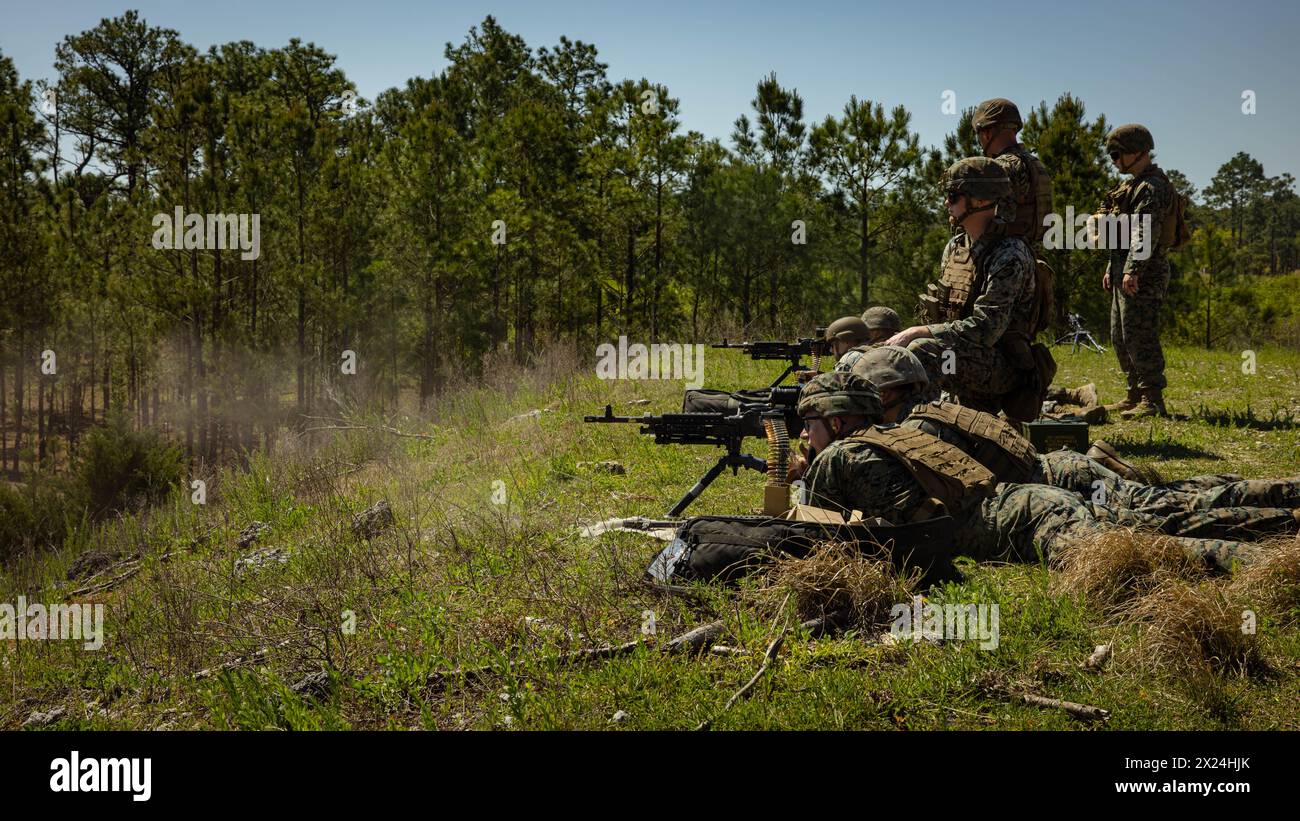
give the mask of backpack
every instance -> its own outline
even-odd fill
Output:
[[[784,520],[755,516],[700,516],[686,520],[676,538],[657,555],[647,570],[648,578],[661,583],[701,581],[733,584],[746,575],[771,564],[778,555],[806,557],[818,542],[833,541],[852,542],[868,555],[887,554],[892,565],[902,572],[919,569],[923,587],[962,579],[951,559],[953,520],[948,516],[900,525],[853,522],[828,523]]]
[[[1165,250],[1176,250],[1185,246],[1191,239],[1191,230],[1187,220],[1187,210],[1189,206],[1189,200],[1187,196],[1175,190],[1173,194],[1173,201],[1170,214],[1163,222],[1161,228],[1161,234],[1158,241],[1161,248]]]

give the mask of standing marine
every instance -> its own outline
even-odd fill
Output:
[[[1024,124],[1017,106],[1006,98],[994,98],[980,103],[973,113],[971,122],[985,156],[991,158],[1001,166],[1011,183],[1011,190],[998,204],[989,232],[995,235],[1018,236],[1029,242],[1036,255],[1041,256],[1046,217],[1052,212],[1052,183],[1050,175],[1041,161],[1017,140],[1017,136]]]
[[[1170,266],[1166,253],[1178,240],[1177,194],[1165,173],[1153,161],[1154,140],[1147,128],[1138,124],[1125,124],[1110,132],[1105,143],[1109,156],[1118,170],[1129,177],[1108,193],[1100,211],[1109,218],[1125,217],[1109,234],[1130,240],[1110,249],[1109,262],[1103,278],[1103,287],[1112,293],[1111,332],[1113,346],[1127,382],[1127,396],[1123,401],[1106,406],[1108,411],[1119,411],[1127,419],[1167,414],[1162,392],[1166,386],[1165,359],[1160,341],[1160,313],[1170,278]]]

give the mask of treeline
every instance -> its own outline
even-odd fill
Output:
[[[979,152],[966,112],[942,147],[921,147],[905,108],[851,97],[840,115],[808,123],[799,94],[767,75],[725,144],[680,127],[680,101],[653,79],[612,80],[593,46],[574,40],[534,49],[489,18],[445,51],[446,70],[362,100],[331,54],[297,40],[271,50],[243,40],[200,51],[129,12],[57,44],[54,78],[25,81],[0,54],[0,464],[11,474],[68,459],[84,431],[114,409],[137,428],[157,427],[183,444],[190,458],[210,462],[269,444],[283,427],[359,405],[390,409],[408,392],[424,406],[458,376],[476,373],[490,355],[526,359],[556,341],[591,347],[624,333],[647,342],[702,339],[723,329],[755,335],[796,333],[879,302],[909,314],[949,234],[935,185],[948,162]],[[1295,268],[1297,226],[1292,179],[1266,178],[1235,157],[1232,174],[1207,189],[1201,241],[1216,272],[1226,241],[1235,275]],[[1030,110],[1022,137],[1054,172],[1057,210],[1091,211],[1116,179],[1104,152],[1105,117],[1088,118],[1082,100],[1068,94]],[[1103,259],[1093,251],[1055,251],[1059,324],[1073,310],[1102,328],[1108,308],[1097,284]],[[257,247],[210,247],[207,226],[217,215],[258,217]]]

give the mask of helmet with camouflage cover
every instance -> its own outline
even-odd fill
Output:
[[[914,387],[908,393],[923,391],[929,385],[929,378],[923,364],[919,358],[906,348],[895,346],[882,346],[866,352],[854,364],[852,373],[864,378],[881,391],[890,388]]]
[[[976,108],[971,119],[971,124],[977,131],[989,127],[999,127],[1007,129],[1018,130],[1023,127],[1023,121],[1017,106],[1010,100],[1003,98],[995,98],[981,102]]]
[[[868,331],[887,331],[892,334],[902,330],[902,320],[898,313],[892,309],[885,306],[874,306],[867,309],[861,317]]]
[[[1148,152],[1154,149],[1154,140],[1148,129],[1140,124],[1132,123],[1118,126],[1107,135],[1106,146],[1108,152],[1117,151],[1124,153],[1137,153]]]
[[[883,417],[883,407],[877,389],[865,379],[853,373],[833,371],[819,375],[807,383],[802,389],[797,407],[798,414],[804,416],[814,412],[823,417],[854,415],[864,416],[872,423]]]
[[[944,175],[943,184],[945,192],[965,194],[975,199],[992,200],[997,201],[1011,194],[1011,183],[1002,167],[993,159],[982,157],[969,157],[958,161],[948,168]]]
[[[848,316],[835,320],[826,328],[825,342],[845,341],[855,344],[865,341],[869,336],[868,325],[858,316]]]

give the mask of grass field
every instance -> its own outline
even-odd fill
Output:
[[[188,488],[162,507],[81,533],[56,554],[8,568],[0,579],[0,602],[60,601],[80,587],[123,579],[111,588],[71,597],[106,604],[105,647],[93,653],[70,641],[9,641],[0,646],[0,728],[21,728],[33,713],[61,709],[45,726],[60,728],[690,729],[708,718],[717,729],[1067,729],[1300,729],[1300,632],[1294,600],[1254,602],[1226,579],[1203,579],[1190,571],[1168,584],[1260,613],[1250,650],[1263,661],[1244,670],[1152,663],[1148,624],[1119,620],[1103,601],[1062,589],[1058,572],[1045,566],[962,565],[967,581],[932,592],[932,601],[999,605],[1000,644],[988,651],[969,641],[885,643],[878,626],[819,639],[793,628],[772,668],[747,697],[724,712],[723,705],[753,675],[792,605],[756,578],[737,591],[700,588],[691,596],[666,597],[637,583],[660,542],[629,532],[583,538],[580,526],[615,516],[660,515],[717,457],[706,448],[658,448],[632,426],[591,426],[579,420],[610,402],[619,414],[679,409],[682,383],[601,381],[574,355],[555,354],[532,370],[505,368],[449,397],[429,419],[353,420],[358,429],[316,432],[253,462],[250,471],[208,477],[207,504],[192,505]],[[1242,373],[1243,353],[1171,349],[1167,402],[1176,419],[1109,424],[1092,430],[1171,479],[1217,471],[1264,477],[1300,475],[1300,409],[1300,352],[1261,348],[1253,374]],[[753,473],[721,477],[690,510],[695,514],[753,512],[761,502],[760,477]],[[1119,398],[1121,384],[1113,356],[1057,349],[1063,384],[1095,381],[1105,402]],[[766,385],[777,369],[728,351],[707,351],[706,387],[734,388]],[[732,654],[689,657],[658,652],[668,637],[719,618]],[[641,638],[651,612],[656,632],[644,646],[619,657],[563,668],[546,661],[567,650],[617,644]],[[1025,691],[1109,709],[1104,725],[1022,703],[1006,694]],[[381,499],[391,503],[395,524],[370,540],[354,532],[352,518]],[[93,550],[119,562],[91,581],[66,579],[72,561]],[[1080,667],[1096,645],[1112,643],[1115,657],[1100,673]],[[253,521],[270,528],[244,548],[236,542]],[[619,461],[626,474],[604,473],[586,463]],[[479,675],[440,677],[443,670],[486,667]]]

